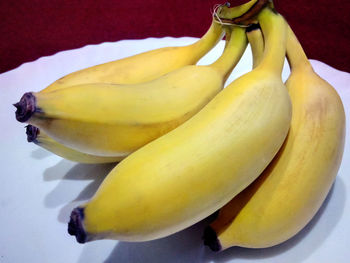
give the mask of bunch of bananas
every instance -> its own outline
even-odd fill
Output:
[[[74,72],[58,80],[42,91],[25,93],[16,106],[17,121],[28,123],[27,130],[28,139],[56,154],[73,161],[85,163],[119,162],[105,179],[92,199],[72,211],[67,231],[81,243],[101,239],[114,239],[128,241],[145,241],[167,236],[190,226],[218,210],[218,217],[203,232],[204,243],[217,252],[233,246],[260,248],[276,245],[292,237],[310,221],[322,204],[335,178],[342,159],[345,131],[345,115],[342,103],[334,88],[314,72],[301,46],[287,22],[274,8],[272,2],[267,0],[253,0],[240,6],[221,5],[215,9],[211,26],[205,35],[195,43],[188,46],[163,48]],[[253,54],[253,69],[222,88],[249,43]],[[222,54],[212,65],[200,66],[194,65],[226,34],[226,44]],[[290,78],[284,84],[281,75],[286,55],[291,69]]]

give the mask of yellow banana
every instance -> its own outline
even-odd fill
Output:
[[[48,136],[47,134],[36,127],[31,125],[27,125],[26,130],[27,138],[28,142],[32,142],[41,147],[59,156],[71,161],[75,162],[91,164],[110,163],[122,161],[123,157],[109,157],[97,156],[84,153],[74,150],[59,143]]]
[[[178,47],[169,47],[161,48],[114,61],[94,66],[71,73],[59,79],[41,91],[46,92],[75,85],[90,83],[107,83],[130,84],[134,84],[146,82],[155,79],[172,71],[187,65],[193,65],[214,47],[223,36],[222,26],[217,22],[214,16],[212,22],[208,30],[201,39],[191,45]],[[234,12],[234,16],[239,16],[245,13],[255,5],[258,0],[252,0],[244,4],[231,8],[231,12]],[[222,5],[219,5],[217,9],[219,10]]]
[[[103,238],[136,241],[150,240],[166,236],[181,230],[195,223],[209,215],[224,205],[256,178],[268,164],[281,146],[287,134],[291,117],[291,106],[289,96],[281,78],[281,74],[285,55],[286,24],[283,18],[267,9],[260,13],[259,18],[262,28],[266,34],[266,53],[259,67],[237,79],[223,90],[198,113],[185,123],[161,137],[151,142],[126,158],[113,169],[89,202],[73,210],[68,227],[69,234],[76,236],[77,241],[81,243]]]
[[[263,57],[264,45],[263,37],[262,33],[258,24],[254,24],[247,28],[246,32],[247,38],[251,48],[253,61],[253,69],[257,67],[260,63]]]
[[[220,251],[235,246],[254,248],[261,248],[273,246],[282,243],[297,234],[314,216],[323,202],[335,178],[341,162],[343,152],[345,135],[345,114],[341,100],[332,86],[315,73],[294,33],[288,28],[287,56],[291,69],[291,74],[286,83],[291,98],[293,109],[291,125],[288,136],[282,148],[272,162],[257,180],[220,210],[218,218],[205,230],[204,235],[205,244],[210,246],[213,251]],[[251,45],[262,45],[263,39],[251,41]]]
[[[241,57],[247,45],[247,41],[244,30],[238,27],[226,27],[228,37],[232,35],[221,57],[211,65],[204,66],[190,65],[167,74],[155,80],[145,83],[130,85],[124,85],[101,83],[84,84],[56,90],[51,92],[27,93],[23,96],[20,102],[14,105],[18,108],[16,113],[17,119],[22,122],[27,122],[38,127],[55,140],[73,149],[93,155],[106,156],[125,156],[151,141],[173,129],[190,118],[209,102],[224,86],[225,81]]]
[[[63,77],[54,82],[41,92],[48,92],[63,88],[81,84],[94,83],[107,83],[130,84],[134,84],[146,82],[157,78],[172,71],[187,65],[193,65],[216,45],[223,35],[222,27],[213,19],[210,27],[204,36],[199,40],[191,45],[178,47],[169,47],[161,48],[142,53],[114,61],[94,66],[74,72]]]

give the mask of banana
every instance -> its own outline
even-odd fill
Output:
[[[207,53],[216,45],[223,36],[223,32],[221,24],[216,21],[216,12],[214,12],[212,22],[209,28],[202,38],[196,42],[187,46],[175,47],[168,47],[156,49],[139,54],[114,61],[94,66],[74,72],[63,77],[54,82],[41,92],[47,92],[75,85],[90,83],[105,83],[134,84],[147,82],[187,65],[194,65]],[[252,0],[244,4],[231,8],[231,12],[234,12],[234,16],[239,16],[249,11],[256,4],[257,0]],[[218,5],[216,10],[220,10],[222,6],[229,5],[229,2],[224,5]]]
[[[246,49],[247,41],[244,30],[238,27],[225,27],[230,40],[220,58],[210,65],[203,66],[193,65],[187,66],[167,74],[155,80],[145,83],[130,85],[124,85],[105,83],[99,83],[83,84],[48,92],[28,93],[24,94],[20,102],[14,105],[18,108],[16,114],[17,120],[31,124],[39,128],[55,140],[75,150],[98,156],[117,156],[124,157],[149,142],[165,134],[190,118],[209,102],[224,86],[226,80]]]
[[[247,38],[251,48],[253,61],[253,69],[257,67],[260,63],[263,57],[264,47],[263,35],[258,24],[253,24],[246,29],[246,32]]]
[[[208,216],[228,202],[254,180],[268,164],[281,146],[288,132],[291,116],[291,106],[288,93],[281,79],[281,75],[285,54],[286,24],[283,18],[266,9],[260,13],[259,18],[262,28],[266,34],[266,52],[261,64],[257,68],[235,80],[223,90],[198,113],[180,126],[136,151],[123,160],[110,173],[103,182],[92,199],[85,204],[73,209],[67,231],[76,237],[77,241],[81,243],[104,238],[131,241],[144,241],[163,237],[181,230]]]
[[[27,141],[32,142],[41,147],[51,152],[68,160],[75,162],[91,164],[110,163],[119,162],[124,158],[118,157],[107,157],[97,156],[91,155],[74,150],[59,143],[48,136],[47,134],[36,127],[31,125],[26,126]]]
[[[295,35],[289,26],[287,45],[287,56],[291,69],[291,74],[286,83],[291,99],[293,108],[291,126],[288,136],[282,148],[272,162],[256,181],[232,200],[220,210],[218,217],[204,232],[204,241],[213,251],[221,251],[233,246],[238,246],[252,248],[261,248],[270,247],[282,243],[297,234],[314,216],[322,204],[334,181],[341,162],[344,147],[345,133],[345,112],[340,98],[332,86],[315,73]],[[262,45],[263,39],[251,41],[251,46]]]
[[[216,45],[223,36],[222,26],[213,19],[210,27],[204,36],[199,40],[191,45],[178,47],[169,47],[161,48],[142,53],[114,61],[94,66],[74,72],[63,77],[54,82],[41,92],[48,92],[71,86],[90,83],[107,83],[130,84],[134,84],[146,82],[155,79],[172,71],[187,65],[193,65]]]

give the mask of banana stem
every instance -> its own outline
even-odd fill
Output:
[[[295,69],[300,67],[301,66],[311,66],[311,65],[301,45],[296,36],[292,30],[290,26],[288,26],[287,48],[286,53],[287,51],[287,59],[291,69]]]
[[[276,13],[268,7],[266,7],[260,12],[258,16],[258,20],[263,32],[265,43],[265,47],[264,54],[262,60],[260,64],[257,68],[263,68],[276,73],[281,76],[286,52],[287,29],[287,25],[284,19],[280,14]]]
[[[225,51],[228,46],[230,40],[232,36],[232,31],[230,30],[226,27],[225,32],[225,45],[224,49]]]
[[[248,2],[252,4],[251,5],[250,8],[245,10],[245,12],[238,16],[238,12],[235,9],[238,7],[234,8],[222,7],[222,8],[218,14],[223,23],[224,22],[225,22],[238,25],[249,25],[253,23],[256,19],[256,17],[262,9],[266,7],[271,1],[272,0],[259,0],[255,1]]]
[[[224,34],[223,30],[221,25],[217,23],[215,19],[213,19],[213,20],[210,27],[206,33],[197,41],[188,47],[193,48],[196,50],[196,55],[195,60],[199,60],[202,57],[207,53],[209,48],[214,46],[223,38]]]
[[[230,7],[230,4],[226,4],[226,6],[222,5],[218,11],[217,15],[224,17],[229,16],[232,18],[235,18],[240,17],[245,14],[251,11],[251,10],[259,0],[252,0],[242,5],[241,5],[233,7]]]
[[[239,61],[245,50],[247,45],[247,40],[244,28],[234,26],[230,26],[225,29],[228,31],[227,35],[229,39],[228,43],[227,43],[222,55],[213,63],[209,66],[216,69],[221,72],[225,80],[226,80],[236,65]]]
[[[249,43],[251,48],[253,60],[253,69],[257,67],[260,63],[263,57],[264,49],[264,41],[262,33],[258,24],[253,24],[253,25],[247,28],[246,32]]]
[[[217,252],[221,251],[222,248],[220,242],[214,229],[209,226],[207,226],[204,230],[204,231],[203,235],[204,245],[209,246],[209,247],[212,251]]]

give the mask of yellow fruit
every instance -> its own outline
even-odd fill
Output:
[[[59,79],[47,87],[41,92],[47,92],[76,85],[92,83],[107,83],[130,84],[134,84],[146,82],[158,78],[163,75],[187,65],[193,65],[216,45],[223,35],[222,27],[213,19],[210,27],[206,33],[201,39],[190,45],[177,47],[168,47],[156,49],[114,61],[98,65],[77,71],[67,75]]]
[[[243,29],[234,27],[226,27],[230,40],[221,57],[211,65],[201,66],[192,65],[183,67],[152,81],[130,85],[123,85],[107,83],[97,83],[83,84],[48,92],[26,93],[16,105],[18,109],[16,113],[18,120],[36,126],[58,142],[78,151],[101,156],[119,156],[124,157],[146,144],[175,128],[190,118],[202,108],[222,89],[227,78],[241,57],[247,45],[247,40]]]
[[[218,218],[206,229],[204,234],[205,244],[210,246],[214,251],[220,251],[233,246],[238,246],[252,248],[261,248],[273,246],[282,243],[297,234],[314,216],[322,204],[334,181],[341,162],[344,147],[345,127],[345,114],[341,100],[334,88],[314,72],[300,44],[290,28],[288,29],[287,54],[292,73],[286,83],[292,102],[293,110],[290,130],[287,138],[279,152],[272,162],[256,181],[233,199],[220,210]],[[250,45],[261,45],[262,39],[254,41]],[[261,52],[257,57],[262,56]]]
[[[163,136],[151,142],[129,156],[110,172],[92,199],[85,204],[73,210],[68,230],[70,234],[75,236],[80,243],[103,238],[133,241],[144,241],[163,237],[181,230],[206,217],[221,207],[251,183],[266,167],[281,146],[288,132],[291,116],[291,106],[289,96],[281,78],[281,74],[285,55],[286,31],[287,27],[283,18],[266,9],[259,16],[262,27],[266,34],[266,52],[261,64],[257,68],[234,81],[222,91],[198,113],[185,123]]]
[[[74,150],[59,143],[48,136],[47,134],[36,127],[29,124],[26,128],[27,138],[28,142],[32,142],[41,147],[59,156],[71,161],[75,162],[91,164],[110,163],[118,162],[122,160],[122,157],[109,157],[97,156],[84,153]]]

